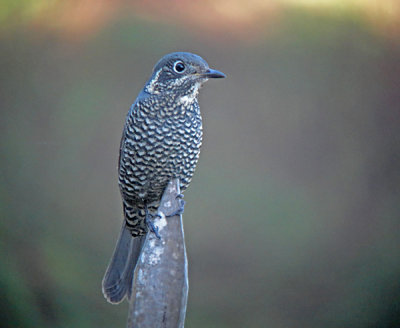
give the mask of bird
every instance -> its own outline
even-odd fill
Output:
[[[157,227],[152,224],[151,218],[157,215],[157,210],[167,184],[173,179],[179,178],[181,192],[185,191],[189,185],[198,161],[202,142],[202,118],[198,101],[199,90],[209,78],[224,78],[225,74],[209,67],[208,63],[198,55],[187,52],[173,52],[162,57],[154,67],[151,76],[128,111],[121,139],[118,164],[118,183],[122,199],[124,219],[115,249],[102,282],[102,291],[108,302],[116,304],[131,298],[133,274],[145,241],[147,233],[152,232],[158,237]],[[184,201],[180,199],[182,204],[178,214],[183,212]]]

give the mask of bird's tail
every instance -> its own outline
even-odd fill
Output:
[[[105,274],[102,283],[102,290],[105,297],[110,303],[120,303],[126,296],[130,299],[132,288],[132,281],[135,268],[141,253],[146,236],[133,237],[127,227],[124,221],[120,234],[112,257]]]

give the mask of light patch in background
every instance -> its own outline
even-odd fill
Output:
[[[125,17],[133,21],[137,18],[153,21],[183,25],[194,30],[213,32],[207,37],[237,40],[255,40],[278,29],[280,20],[288,10],[295,9],[318,11],[323,15],[349,15],[360,16],[378,32],[389,37],[397,38],[400,34],[400,2],[396,0],[279,0],[272,1],[260,0],[253,0],[243,1],[239,0],[177,1],[132,1],[128,3],[121,0],[110,1],[102,0],[83,0],[59,1],[31,0],[17,3],[9,0],[3,2],[3,7],[0,13],[0,29],[3,34],[22,26],[40,29],[69,40],[78,41],[86,38],[112,22]]]

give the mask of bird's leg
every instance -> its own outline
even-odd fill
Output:
[[[179,207],[176,211],[169,215],[165,215],[168,217],[173,217],[171,216],[179,215],[183,214],[184,210],[185,202],[183,199],[184,195],[182,194],[178,194],[176,197],[176,198],[179,202]]]
[[[151,232],[153,232],[158,239],[161,239],[161,235],[160,237],[158,230],[158,226],[157,228],[152,221],[154,218],[155,217],[161,217],[159,214],[153,215],[149,213],[147,205],[145,205],[145,220],[148,227]]]

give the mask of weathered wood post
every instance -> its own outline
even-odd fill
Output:
[[[183,229],[182,215],[177,215],[165,218],[179,210],[179,200],[176,195],[180,195],[179,180],[175,179],[169,183],[164,193],[159,210],[161,217],[154,220],[155,226],[159,228],[160,240],[152,233],[148,233],[141,257],[136,268],[133,284],[132,298],[130,303],[127,328],[184,328],[188,291],[188,268]]]

